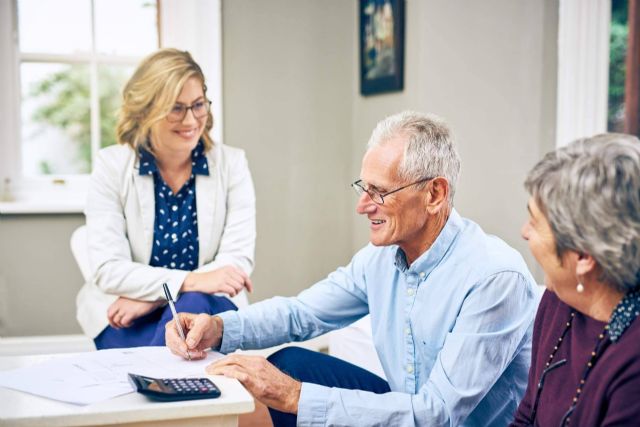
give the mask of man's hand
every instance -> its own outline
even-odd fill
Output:
[[[162,300],[150,302],[137,300],[124,297],[120,297],[108,308],[107,315],[109,324],[116,329],[130,327],[136,319],[152,312],[163,304]]]
[[[279,370],[263,357],[232,354],[209,365],[206,369],[207,373],[215,375],[222,375],[239,380],[243,385],[257,400],[274,409],[283,412],[296,414],[298,410],[298,404],[302,384]]]
[[[206,350],[212,347],[218,347],[221,343],[223,328],[223,323],[221,318],[204,314],[180,313],[178,315],[185,333],[186,344],[181,338],[177,329],[175,319],[169,322],[165,326],[165,338],[166,344],[173,353],[184,358],[190,358],[196,360],[206,358]]]
[[[218,293],[225,293],[232,297],[236,295],[245,288],[249,292],[253,292],[253,286],[249,277],[242,269],[229,265],[207,272],[192,272],[187,275],[181,289],[184,292],[190,292],[194,291],[211,294]]]

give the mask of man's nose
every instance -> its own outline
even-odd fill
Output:
[[[521,228],[520,233],[521,231],[521,236],[523,239],[528,241],[529,239],[529,226],[528,222],[525,222]]]
[[[377,206],[373,201],[367,192],[362,191],[364,192],[359,196],[356,208],[357,213],[364,215],[372,213],[376,210]]]

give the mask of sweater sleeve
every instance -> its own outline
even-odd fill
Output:
[[[537,370],[538,356],[541,332],[543,327],[542,323],[549,303],[549,296],[548,291],[545,291],[537,311],[534,326],[532,338],[532,358],[528,376],[528,385],[524,396],[518,407],[513,421],[509,426],[529,426],[533,425],[533,419],[531,418],[533,406],[535,402],[535,398],[537,393],[538,381],[539,380]]]

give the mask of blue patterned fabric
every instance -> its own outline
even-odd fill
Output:
[[[108,326],[93,340],[98,350],[113,348],[127,348],[143,346],[165,346],[165,324],[174,318],[168,304],[155,310],[147,315],[135,320],[132,326],[118,329]],[[195,292],[184,292],[175,303],[176,310],[180,312],[195,313],[195,314],[206,313],[212,315],[225,311],[237,309],[234,303],[225,297]]]
[[[609,337],[611,341],[615,343],[631,324],[640,314],[640,290],[636,290],[628,293],[624,297],[613,312],[609,322]]]
[[[164,181],[157,166],[156,161],[152,154],[143,148],[140,149],[140,175],[153,175],[154,183],[155,205],[154,242],[149,265],[159,267],[192,271],[198,267],[199,242],[197,222],[195,175],[209,175],[208,163],[204,153],[204,144],[200,141],[191,153],[192,159],[192,172],[188,180],[175,195]]]
[[[151,266],[192,271],[198,267],[199,245],[197,222],[195,175],[209,175],[209,167],[201,140],[192,152],[192,172],[188,180],[175,195],[162,178],[153,155],[146,150],[140,148],[140,175],[153,175],[155,202],[154,240],[150,263]],[[138,319],[130,327],[117,329],[108,325],[94,340],[97,349],[120,348],[143,346],[165,346],[164,336],[165,324],[173,318],[169,307],[165,305]],[[197,292],[182,292],[175,305],[178,312],[217,314],[222,311],[238,309],[228,298]]]

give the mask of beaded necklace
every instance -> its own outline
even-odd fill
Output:
[[[598,359],[600,349],[607,336],[612,343],[616,343],[623,333],[640,314],[640,289],[634,291],[627,293],[613,311],[609,322],[598,336],[598,340],[585,367],[574,397],[568,410],[563,417],[560,426],[565,426],[569,425],[571,416],[577,404],[589,374]],[[532,411],[531,419],[534,420],[536,415],[539,398],[541,393],[545,376],[547,372],[566,363],[565,359],[552,364],[553,359],[565,337],[571,327],[576,314],[576,310],[571,310],[570,316],[562,333],[552,351],[545,365],[545,369],[542,374],[538,385],[538,389]]]
[[[598,336],[598,341],[597,341],[593,351],[591,352],[589,360],[586,365],[581,378],[574,397],[568,410],[563,417],[560,426],[569,426],[570,418],[576,406],[582,390],[590,372],[597,360],[599,350],[607,335],[610,326],[607,324]],[[573,317],[576,312],[572,312]]]

